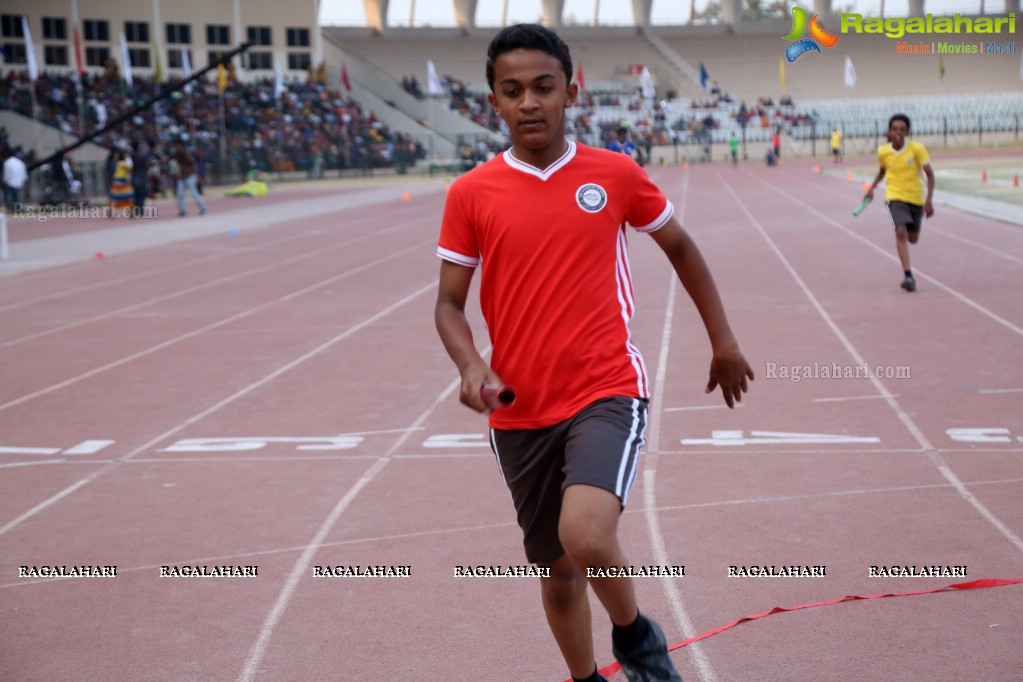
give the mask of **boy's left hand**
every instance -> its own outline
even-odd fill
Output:
[[[734,408],[735,402],[741,402],[741,395],[749,390],[747,380],[751,381],[755,379],[753,370],[737,347],[723,353],[715,354],[711,361],[709,379],[705,392],[709,394],[719,385],[725,401],[729,408]]]

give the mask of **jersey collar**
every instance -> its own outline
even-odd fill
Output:
[[[543,170],[522,161],[513,156],[511,149],[507,150],[501,155],[507,165],[513,169],[536,177],[544,181],[548,179],[558,170],[566,165],[576,155],[576,146],[575,142],[571,140],[567,140],[567,147],[565,153],[545,169]]]

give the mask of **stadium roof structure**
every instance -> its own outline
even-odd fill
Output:
[[[456,27],[468,30],[476,28],[475,19],[480,0],[450,0],[453,6]],[[381,32],[387,28],[387,16],[390,0],[364,0],[365,9],[368,27]],[[565,0],[541,0],[544,25],[556,28],[564,27],[564,14]],[[653,0],[630,0],[632,9],[633,26],[650,26]],[[741,0],[722,0],[723,24],[732,25],[741,21]],[[827,14],[831,12],[831,0],[813,0],[815,11]]]
[[[497,2],[507,3],[509,0],[447,0],[452,5],[456,27],[468,31],[475,29],[477,12],[480,3]],[[387,21],[390,0],[363,0],[367,27],[377,32],[382,32],[389,28]],[[542,23],[553,28],[562,28],[565,24],[565,0],[540,0],[542,9]],[[723,26],[735,28],[742,24],[742,7],[744,0],[720,0]],[[640,27],[650,27],[654,0],[629,0],[632,11],[632,25]],[[929,11],[944,14],[948,13],[949,4],[941,0],[928,6],[927,0],[908,0],[908,11],[905,16],[923,16]],[[790,5],[800,4],[818,15],[825,20],[833,19],[833,0],[801,0],[785,4]],[[1020,0],[1005,0],[1005,13],[1020,11]],[[971,14],[985,14],[983,0],[980,0],[979,13],[975,10],[964,12]],[[885,2],[881,0],[880,13],[884,16],[895,16],[885,12]],[[673,0],[680,3],[686,0]]]

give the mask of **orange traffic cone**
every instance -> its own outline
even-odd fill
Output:
[[[847,171],[846,176],[846,180],[848,181],[852,181],[853,179],[853,175],[851,171]]]
[[[689,162],[687,161],[685,161],[683,165],[683,169],[686,170],[690,169],[689,168]]]
[[[409,202],[411,197],[410,198],[410,194],[408,190],[403,191],[402,200],[405,202]]]
[[[1014,175],[1013,184],[1014,187],[1019,187],[1020,185],[1019,181],[1019,177],[1018,175]]]
[[[982,173],[981,181],[983,182],[987,182],[988,178],[987,175],[986,170],[983,170]]]
[[[820,165],[818,164],[814,166],[814,172],[818,174],[821,172]]]

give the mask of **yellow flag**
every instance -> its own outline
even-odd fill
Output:
[[[154,50],[155,60],[155,64],[154,77],[157,84],[161,84],[164,83],[164,75],[161,64],[159,47]]]
[[[217,72],[218,92],[223,93],[226,89],[228,80],[227,71],[222,62],[217,65]]]
[[[786,87],[786,83],[785,64],[784,59],[779,59],[779,71],[780,85],[783,91]]]

